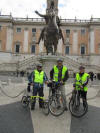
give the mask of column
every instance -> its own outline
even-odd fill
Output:
[[[78,32],[76,31],[74,31],[73,36],[73,41],[72,48],[73,54],[78,54]]]
[[[23,48],[23,52],[27,53],[28,51],[28,39],[29,33],[28,29],[25,29],[24,32],[24,41]]]
[[[94,40],[95,42],[94,30],[92,29],[90,29],[89,36],[89,52],[90,54],[94,54],[95,52],[95,44]]]
[[[44,46],[44,42],[45,41],[41,40],[39,46],[39,53],[42,53],[43,51]]]
[[[12,52],[12,48],[13,40],[13,27],[12,26],[8,26],[7,29],[7,34],[6,47],[6,51],[8,52]]]
[[[62,53],[62,43],[63,43],[61,38],[58,42],[57,48],[57,52],[60,53]]]

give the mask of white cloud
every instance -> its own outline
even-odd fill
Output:
[[[99,18],[100,16],[99,11],[100,9],[99,2],[100,4],[99,0],[69,0],[65,8],[64,6],[62,9],[59,9],[59,15],[63,17],[61,18],[67,18],[72,19],[70,18],[75,18],[75,16],[80,19],[90,19],[91,15],[93,15],[93,17],[97,17]],[[59,0],[61,1],[63,0]],[[66,1],[68,0],[64,0]]]
[[[28,15],[30,17],[39,17],[33,12],[36,10],[40,11],[41,13],[45,13],[45,9],[44,5],[46,5],[46,0],[1,0],[0,7],[1,12],[2,10],[2,14],[10,14],[11,11],[13,13],[11,14],[15,17],[26,17]]]
[[[61,16],[61,18],[65,18],[69,19],[73,18],[71,19],[75,18],[75,16],[80,19],[90,19],[91,15],[96,18],[97,16],[99,19],[100,15],[99,12],[100,8],[99,3],[100,3],[99,0],[82,0],[84,1],[80,0],[59,0],[59,16]],[[11,14],[15,17],[26,17],[28,14],[28,16],[33,18],[34,17],[40,17],[33,12],[36,10],[37,10],[43,14],[45,14],[46,4],[47,0],[0,0],[0,10],[2,10],[2,14],[6,14],[4,15],[10,14],[11,11],[13,13]]]

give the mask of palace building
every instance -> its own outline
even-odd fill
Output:
[[[46,50],[44,46],[44,42],[41,40],[40,45],[36,44],[39,38],[41,31],[45,25],[45,20],[42,18],[15,18],[10,15],[0,15],[0,58],[1,62],[6,61],[4,62],[13,61],[14,63],[15,55],[19,57],[19,59],[21,58],[25,58],[29,57],[33,55],[38,55],[42,53],[42,54],[46,52]],[[63,40],[59,40],[57,51],[58,54],[68,57],[68,58],[78,62],[83,63],[99,66],[100,66],[100,19],[98,18],[92,18],[89,20],[68,19],[63,18],[65,19],[60,19],[61,23],[61,27],[63,34],[65,42],[65,46],[62,41]],[[54,0],[55,4],[55,9],[57,15],[58,13],[58,0]],[[52,0],[47,0],[47,6],[46,13],[50,12],[49,11],[50,1]]]

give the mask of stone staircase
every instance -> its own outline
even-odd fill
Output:
[[[78,69],[80,65],[80,63],[75,61],[74,60],[69,58],[70,57],[65,57],[64,60],[64,65],[66,65],[68,67],[69,71],[75,72],[79,70]]]
[[[29,58],[19,62],[18,65],[18,70],[22,70],[31,69],[33,67],[34,68],[38,62],[38,60],[37,56],[33,56]]]
[[[69,66],[69,70],[70,69],[74,71],[78,71],[78,69],[80,65],[84,65],[86,69],[87,72],[92,71],[98,73],[100,72],[100,66],[94,65],[90,65],[90,63],[83,63],[85,64],[79,63],[79,62],[75,60],[70,58],[71,57],[65,57],[65,61],[64,61],[67,66]]]
[[[39,61],[40,61],[47,58],[47,62],[49,61],[48,58],[49,59],[47,55],[39,55],[37,56],[33,56],[29,58],[23,60],[15,63],[6,63],[0,64],[0,72],[3,71],[7,71],[14,72],[18,70],[20,71],[23,70],[33,69]],[[70,57],[58,55],[59,56],[50,55],[52,56],[49,56],[51,60],[52,63],[52,59],[54,59],[55,57],[56,61],[55,59],[54,62],[55,64],[58,57],[59,58],[63,58],[64,60],[64,65],[66,65],[68,67],[69,71],[73,73],[73,72],[77,72],[79,67],[81,64],[73,59],[70,58]],[[100,72],[100,67],[95,65],[84,64],[84,67],[85,65],[87,71],[89,72],[90,71],[96,72]],[[51,66],[50,64],[48,69],[51,69],[52,68],[52,64]],[[45,63],[44,65],[46,65]]]
[[[15,63],[4,63],[0,64],[0,72],[16,72],[17,70],[21,71],[22,70],[26,70],[27,68],[31,68],[35,66],[38,61],[37,58],[37,56],[33,56],[27,59],[22,60]]]

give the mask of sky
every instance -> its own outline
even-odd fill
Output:
[[[78,19],[90,19],[92,15],[93,18],[100,18],[100,1],[98,0],[59,0],[58,8],[59,10],[58,16],[63,19],[74,19],[76,17]],[[0,9],[1,15],[9,15],[11,11],[13,17],[20,17],[24,18],[28,16],[28,17],[32,18],[36,18],[40,16],[36,15],[34,11],[36,10],[40,12],[41,14],[45,14],[47,4],[46,6],[46,4],[47,0],[0,0]]]

